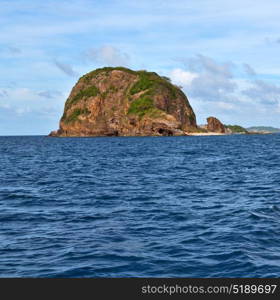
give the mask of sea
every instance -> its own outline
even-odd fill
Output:
[[[41,136],[0,136],[0,277],[42,277],[46,278],[109,277],[267,277],[280,277],[280,134],[262,135],[198,136],[164,137],[103,137],[81,138],[53,138]]]

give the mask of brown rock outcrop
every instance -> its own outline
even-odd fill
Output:
[[[197,128],[195,115],[185,95],[180,89],[169,82],[168,78],[162,77],[155,73],[144,71],[133,71],[129,69],[119,67],[117,68],[104,68],[93,71],[81,77],[73,88],[65,104],[64,112],[60,122],[59,130],[51,132],[49,136],[138,136],[161,135],[181,135],[188,131],[195,131]]]
[[[225,127],[224,126],[217,118],[213,117],[208,117],[207,120],[207,125],[206,127],[207,131],[211,132],[220,133],[225,133],[226,131]]]

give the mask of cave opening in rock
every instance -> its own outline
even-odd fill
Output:
[[[158,132],[160,135],[167,136],[172,136],[173,134],[173,132],[172,131],[168,129],[160,128],[159,130],[158,128]]]
[[[119,132],[116,130],[109,132],[105,135],[108,136],[119,136]]]

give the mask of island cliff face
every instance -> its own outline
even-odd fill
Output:
[[[226,131],[225,127],[217,118],[213,117],[208,117],[207,120],[207,124],[206,128],[208,132],[223,133],[227,132]]]
[[[166,135],[182,135],[197,130],[196,118],[186,96],[179,88],[175,86],[165,77],[161,77],[156,73],[144,71],[135,71],[121,67],[115,68],[111,68],[107,67],[93,71],[81,77],[73,88],[65,104],[64,112],[60,122],[59,130],[51,132],[49,136],[135,136]]]

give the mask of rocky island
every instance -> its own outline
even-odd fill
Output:
[[[80,78],[73,88],[65,104],[63,116],[61,118],[58,130],[50,132],[49,136],[58,137],[115,136],[166,136],[189,135],[210,135],[243,134],[253,133],[238,125],[225,125],[216,118],[212,116],[207,118],[207,124],[198,126],[196,122],[196,117],[187,97],[179,87],[171,83],[169,78],[161,76],[154,72],[149,72],[144,70],[136,71],[122,67],[105,67],[93,71],[86,74]]]
[[[65,104],[64,112],[60,122],[59,129],[50,133],[50,136],[161,136],[184,135],[190,132],[200,131],[196,123],[196,117],[190,104],[186,96],[179,87],[172,84],[168,78],[159,76],[157,73],[144,71],[135,71],[121,67],[112,68],[107,67],[95,70],[81,77],[73,88]]]
[[[217,118],[213,117],[208,117],[207,120],[207,124],[206,128],[208,132],[227,133],[226,132],[226,130],[223,124]]]

